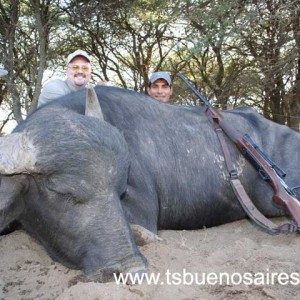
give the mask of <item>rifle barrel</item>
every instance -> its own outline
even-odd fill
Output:
[[[244,135],[244,139],[246,139],[256,150],[270,165],[275,170],[278,175],[278,176],[282,178],[286,176],[286,173],[270,159],[268,155],[262,150],[259,147],[248,134],[246,134]]]
[[[189,87],[202,102],[204,102],[205,105],[209,107],[212,107],[211,103],[190,83],[186,78],[184,75],[179,72],[178,74],[177,72],[177,76]]]
[[[214,109],[208,100],[200,94],[200,92],[180,73],[177,74],[198,97],[206,106],[211,115],[208,117],[216,118],[220,127],[234,143],[240,151],[260,173],[264,174],[264,175],[271,186],[274,192],[272,199],[276,203],[287,208],[292,217],[297,224],[297,230],[300,230],[300,203],[295,196],[295,194],[291,188],[281,178],[285,176],[285,172],[273,163],[268,157],[253,141],[249,135],[243,136],[224,119],[218,110]]]

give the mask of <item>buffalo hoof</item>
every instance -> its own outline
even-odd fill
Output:
[[[150,243],[162,241],[162,238],[161,238],[152,232],[141,226],[136,224],[130,224],[131,229],[135,239],[136,244],[139,246],[143,246]]]

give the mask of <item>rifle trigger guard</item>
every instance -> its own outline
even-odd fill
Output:
[[[233,179],[237,179],[238,178],[238,174],[236,170],[234,170],[230,171],[229,175],[230,173],[230,178]]]
[[[219,118],[216,116],[212,116],[212,120],[217,124],[219,124]],[[222,130],[221,127],[220,130]]]
[[[270,178],[261,168],[260,170],[259,168],[258,173],[264,181],[269,181],[270,179]]]

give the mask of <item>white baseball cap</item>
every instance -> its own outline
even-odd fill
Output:
[[[83,50],[76,50],[76,51],[68,55],[67,60],[67,64],[69,64],[74,58],[78,56],[82,56],[88,60],[90,63],[90,58],[87,52]]]
[[[156,80],[160,79],[164,79],[168,84],[170,87],[172,84],[171,78],[170,75],[166,72],[161,71],[157,72],[151,74],[153,75],[151,75],[149,80],[149,84],[153,84]]]

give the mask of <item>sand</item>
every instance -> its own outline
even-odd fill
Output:
[[[52,260],[41,246],[24,231],[18,230],[8,235],[0,237],[0,255],[1,259],[0,270],[0,298],[5,300],[32,299],[46,300],[55,299],[59,300],[134,299],[149,299],[153,300],[178,299],[300,299],[300,235],[294,234],[271,236],[261,231],[247,220],[236,222],[212,228],[193,231],[160,231],[159,235],[163,240],[159,242],[154,242],[140,247],[141,252],[147,257],[149,265],[147,276],[155,276],[156,284],[145,279],[143,283],[134,285],[118,284],[114,282],[105,283],[89,282],[82,280],[81,272],[77,270],[71,270]]]

